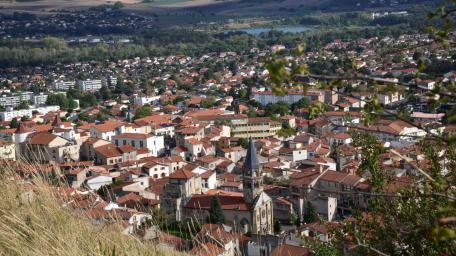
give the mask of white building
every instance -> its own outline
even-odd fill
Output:
[[[28,109],[19,110],[16,110],[0,112],[0,120],[5,121],[10,121],[15,118],[20,118],[25,116],[30,117],[31,117],[33,112],[36,111],[44,115],[48,113],[49,112],[55,112],[60,110],[60,106],[45,106],[41,107],[37,107]]]
[[[81,81],[79,82],[79,86],[82,91],[87,91],[92,92],[100,90],[102,87],[102,81],[100,80],[84,80],[86,81]]]
[[[111,176],[105,175],[100,175],[88,179],[86,180],[86,184],[89,190],[97,190],[102,187],[102,186],[111,184],[113,183],[113,179]]]
[[[32,101],[33,95],[33,93],[31,92],[23,92],[19,94],[9,95],[10,96],[5,95],[2,95],[2,97],[0,97],[0,106],[7,107],[15,107],[19,105],[22,101],[26,101],[28,102]]]
[[[160,94],[159,96],[136,96],[134,99],[134,104],[139,105],[143,105],[148,104],[152,105],[159,101],[160,97]]]
[[[263,105],[266,105],[270,103],[276,103],[280,101],[286,102],[290,104],[297,102],[303,98],[306,97],[302,92],[300,93],[294,93],[290,92],[282,96],[273,94],[271,91],[258,91],[253,93],[253,99],[254,99],[258,102]]]
[[[164,136],[155,136],[151,134],[126,133],[123,133],[112,137],[112,141],[117,146],[130,145],[138,149],[145,148],[149,149],[152,156],[158,156],[163,153],[164,153],[165,149],[164,142]]]
[[[40,93],[40,94],[32,96],[32,103],[35,105],[45,105],[47,100],[48,96],[47,94]]]
[[[54,80],[53,87],[56,91],[57,90],[65,91],[70,89],[71,88],[75,88],[76,82],[74,81],[70,81],[56,80],[55,82]]]

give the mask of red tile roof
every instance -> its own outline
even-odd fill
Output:
[[[171,179],[183,179],[187,180],[196,175],[193,172],[181,169],[180,169],[178,170],[177,170],[168,177]]]
[[[117,139],[124,139],[122,138],[131,139],[146,139],[154,136],[150,134],[132,133],[123,133],[118,135],[117,135],[112,138]]]
[[[31,135],[31,136],[27,142],[29,144],[30,144],[49,145],[53,140],[57,138],[57,136],[47,132],[39,132],[41,133],[36,133]]]
[[[234,196],[218,195],[223,210],[235,210],[246,211],[250,210],[250,204],[246,203],[243,196]],[[203,209],[207,210],[210,209],[213,196],[209,195],[193,195],[192,197],[185,206],[186,208],[195,209]]]
[[[96,148],[95,151],[100,154],[107,158],[118,157],[119,157],[122,155],[121,153],[116,146],[112,144],[108,144],[108,145],[101,146]]]

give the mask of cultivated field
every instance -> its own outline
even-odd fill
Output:
[[[281,1],[271,0],[156,0],[146,3],[142,0],[119,0],[125,4],[125,11],[152,12],[177,12],[194,11],[219,14],[222,15],[277,14],[277,12],[286,12],[292,10],[298,10],[305,7],[318,5],[331,0],[285,0]],[[46,13],[57,10],[76,10],[106,4],[114,4],[117,0],[0,0],[0,11],[4,12],[19,11],[24,11],[36,13]]]

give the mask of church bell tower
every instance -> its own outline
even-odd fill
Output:
[[[263,191],[263,179],[261,173],[261,166],[259,162],[253,140],[250,137],[247,154],[244,162],[242,170],[243,184],[243,188],[244,198],[245,202],[252,204],[255,200]]]

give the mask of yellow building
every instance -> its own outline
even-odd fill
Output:
[[[239,138],[248,138],[259,139],[271,137],[275,135],[281,128],[281,123],[272,120],[268,117],[257,117],[255,118],[246,118],[232,119],[230,124],[231,130],[231,136]]]

